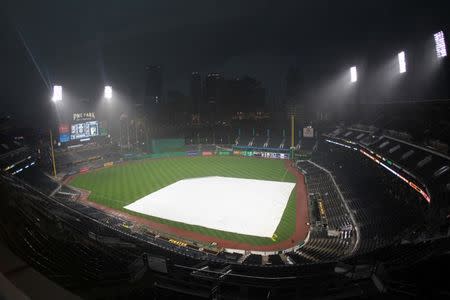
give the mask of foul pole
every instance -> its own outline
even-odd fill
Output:
[[[51,151],[52,159],[53,175],[55,178],[56,176],[56,166],[55,161],[54,150],[53,143],[52,130],[50,129],[49,131],[50,135]]]
[[[295,136],[294,132],[295,130],[294,125],[294,121],[295,117],[293,113],[291,116],[291,148],[294,148],[295,146],[295,140],[294,136]]]

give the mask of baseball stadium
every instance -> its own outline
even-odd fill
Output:
[[[103,10],[79,3],[55,5],[66,18],[41,17],[37,27],[36,16],[13,3],[7,5],[3,36],[7,46],[1,56],[8,72],[0,115],[0,299],[412,299],[449,298],[450,258],[450,67],[447,55],[448,19],[419,8],[403,18],[425,25],[403,36],[375,20],[382,15],[397,25],[397,4],[389,3],[388,8],[358,4],[365,17],[356,27],[341,20],[332,23],[333,14],[352,15],[346,4],[334,2],[310,12],[323,17],[302,22],[295,16],[310,4],[294,5],[296,13],[280,4],[264,7],[264,15],[244,5],[218,23],[209,13],[227,13],[217,8],[204,9],[186,2],[178,13],[167,7],[155,16],[156,3],[142,3],[130,14],[112,4]],[[60,39],[62,46],[46,50],[39,46],[61,26],[70,37]],[[311,28],[321,28],[323,21],[330,30],[337,25],[333,45],[325,44]],[[204,20],[179,17],[195,6],[197,14],[208,13]],[[81,43],[81,32],[93,24],[100,26]],[[299,34],[309,42],[297,44],[287,33]],[[286,19],[271,16],[279,10],[285,11]],[[42,3],[32,10],[47,15]],[[180,26],[167,27],[165,16]],[[103,19],[110,14],[126,21]],[[354,46],[338,42],[338,36]],[[331,48],[333,55],[322,55]]]

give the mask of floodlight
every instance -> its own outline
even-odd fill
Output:
[[[56,102],[58,101],[62,101],[62,86],[55,85],[54,87],[53,85],[53,92],[52,101]]]
[[[435,46],[436,50],[436,54],[438,58],[442,58],[447,56],[447,52],[446,48],[445,39],[443,31],[437,32],[439,33],[434,34]]]
[[[350,68],[351,83],[357,82],[357,70],[356,66],[354,66]]]
[[[401,73],[405,73],[406,71],[406,59],[405,52],[403,51],[399,53],[398,54],[399,71]]]
[[[109,100],[110,99],[112,98],[112,87],[110,86],[105,86],[104,91],[104,97]]]

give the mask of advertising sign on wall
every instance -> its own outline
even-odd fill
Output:
[[[104,162],[104,167],[110,167],[114,165],[114,162],[106,162],[105,164]]]
[[[219,151],[218,154],[220,156],[228,156],[232,154],[234,152],[228,151]]]
[[[89,171],[91,169],[87,166],[80,168],[80,173],[85,173]]]
[[[187,151],[186,154],[188,156],[198,156],[199,154],[199,152],[197,151]]]

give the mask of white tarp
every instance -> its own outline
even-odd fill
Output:
[[[126,209],[143,214],[188,224],[197,225],[213,229],[261,237],[272,237],[279,223],[295,183],[223,177],[205,177],[181,180],[144,197],[125,207]]]

